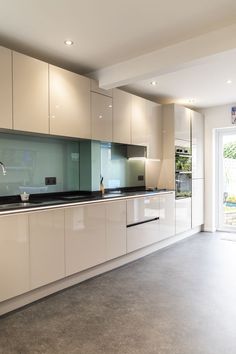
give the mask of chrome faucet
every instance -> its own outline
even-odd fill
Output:
[[[2,169],[3,176],[4,175],[6,175],[6,168],[4,164],[0,161],[0,166]]]

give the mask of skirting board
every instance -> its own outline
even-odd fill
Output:
[[[88,279],[96,276],[116,268],[143,257],[152,253],[158,250],[169,246],[175,243],[193,235],[201,231],[201,227],[197,227],[187,232],[182,233],[169,238],[146,247],[112,260],[89,269],[65,278],[37,289],[28,292],[21,295],[5,301],[0,304],[0,315],[2,315],[26,305],[52,294],[77,284],[82,282]]]

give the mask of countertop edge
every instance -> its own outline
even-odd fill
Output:
[[[19,214],[38,211],[51,210],[55,209],[62,208],[74,207],[84,205],[108,202],[112,202],[130,199],[145,197],[156,196],[154,195],[171,194],[175,192],[172,190],[168,190],[166,191],[162,191],[152,192],[145,194],[136,194],[132,196],[109,197],[102,199],[103,198],[99,199],[93,200],[95,199],[84,201],[76,202],[72,201],[67,203],[55,204],[36,207],[28,207],[12,209],[0,211],[0,216],[7,215],[15,214]]]

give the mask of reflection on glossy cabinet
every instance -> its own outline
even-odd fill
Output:
[[[50,100],[50,133],[58,135],[75,137],[86,138],[91,138],[91,128],[90,105],[90,80],[87,78],[55,66],[49,65]]]
[[[113,136],[112,141],[114,142],[127,144],[131,144],[131,129],[132,107],[132,95],[126,92],[119,89],[114,89],[113,98]]]
[[[28,224],[28,217],[25,215],[14,215],[10,216],[0,216],[0,231],[1,229],[0,238],[0,301],[3,301],[7,299],[21,294],[25,292],[29,291],[29,247]]]
[[[193,178],[204,178],[204,124],[203,117],[200,113],[192,111],[191,110],[192,124],[192,174]]]
[[[148,159],[162,159],[162,106],[154,102],[146,100],[146,107],[147,129],[147,155]]]
[[[62,278],[65,276],[64,249],[64,210],[55,210],[49,211],[36,212],[29,215],[30,245],[30,284],[31,290]]]
[[[111,142],[112,140],[112,98],[96,93],[92,92],[91,95],[92,118],[92,139],[96,140],[107,141]]]
[[[204,222],[204,179],[193,179],[192,182],[192,228],[202,225]]]
[[[105,223],[106,215],[105,204],[100,205],[91,205],[67,208],[65,211],[65,248],[66,270],[66,276],[94,266],[105,261],[106,261],[106,228]]]
[[[159,240],[169,237],[173,236],[175,233],[175,196],[174,192],[167,194],[163,194],[159,196],[160,202],[160,231],[159,229],[160,236]]]
[[[126,254],[126,201],[117,201],[112,203],[106,203],[106,244],[107,260],[109,260]]]
[[[49,123],[48,100],[48,64],[46,63],[19,53],[13,52],[13,128],[16,130],[20,130],[41,133],[49,133]]]
[[[158,217],[159,217],[159,196],[152,196],[150,197],[144,197],[131,199],[127,200],[127,225],[133,224],[139,222],[152,219]]]
[[[0,81],[0,128],[11,129],[12,127],[12,61],[11,52],[8,48],[0,47],[0,76],[1,80]]]
[[[187,231],[191,229],[191,198],[183,198],[181,199],[177,199],[175,202],[175,211],[176,229],[176,234]]]
[[[184,140],[190,142],[191,138],[190,131],[191,124],[190,109],[187,108],[179,105],[174,105],[175,125],[175,139],[178,140]],[[179,145],[179,143],[176,144]]]
[[[132,110],[131,131],[131,140],[132,144],[141,145],[147,145],[147,126],[146,105],[146,100],[143,98],[133,95],[132,96]]]

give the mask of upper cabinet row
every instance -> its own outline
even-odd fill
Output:
[[[101,90],[95,81],[77,74],[49,64],[22,54],[0,47],[0,73],[1,77],[0,88],[0,128],[13,129],[23,131],[49,134],[130,144],[147,145],[149,158],[160,158],[161,150],[161,139],[155,139],[158,131],[161,138],[161,106],[155,103],[118,89],[110,90]]]

